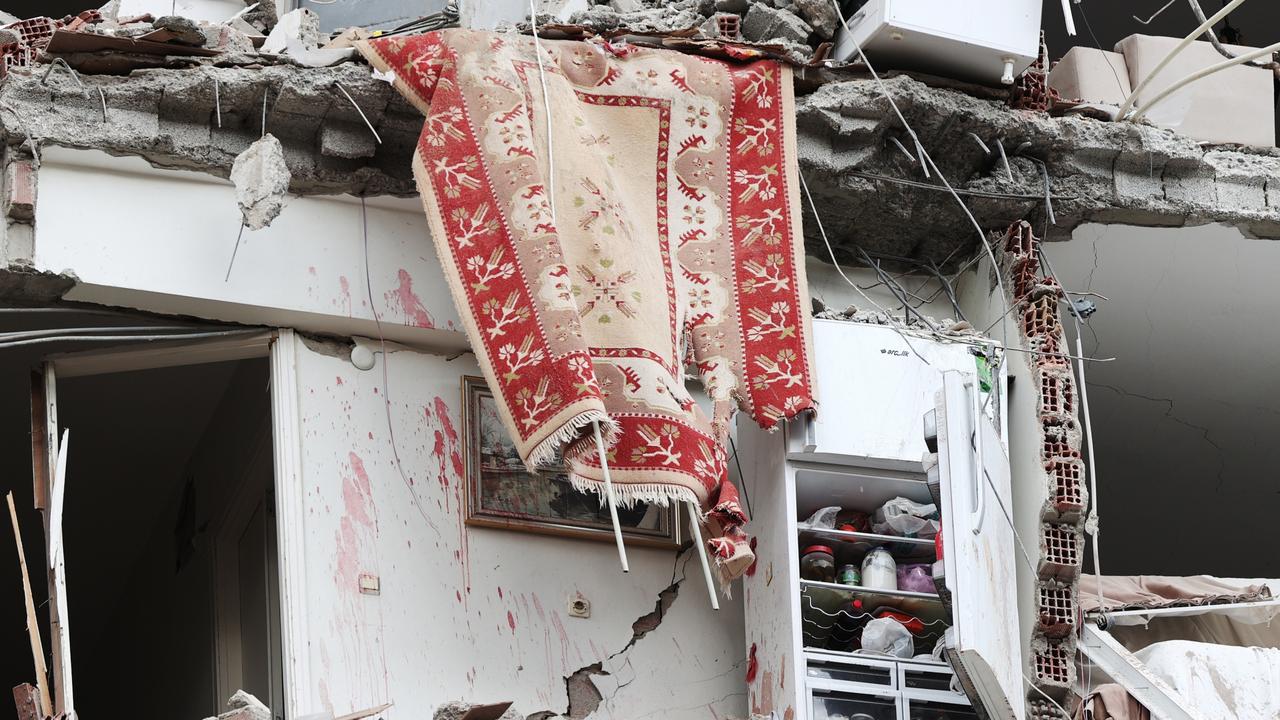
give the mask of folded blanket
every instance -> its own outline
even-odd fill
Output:
[[[603,477],[592,433],[593,422],[605,430],[609,465],[620,503],[696,501],[704,510],[712,550],[725,580],[743,572],[753,559],[742,525],[748,521],[728,478],[724,445],[735,406],[766,427],[814,407],[813,373],[797,186],[793,96],[789,69],[769,60],[737,65],[662,50],[576,41],[542,41],[521,35],[451,30],[410,37],[378,38],[357,46],[380,71],[394,73],[396,88],[426,116],[413,164],[438,252],[473,348],[521,456],[532,468],[562,453],[576,487],[600,492]],[[695,364],[714,406],[708,418],[685,389],[684,370]]]

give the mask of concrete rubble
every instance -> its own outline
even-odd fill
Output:
[[[786,58],[801,63],[808,61],[817,45],[832,38],[839,22],[829,0],[678,0],[672,3],[653,0],[594,0],[595,5],[571,16],[570,22],[601,32],[629,30],[640,33],[692,35],[719,39],[725,26],[718,19],[726,15],[737,16],[738,22],[727,26],[740,28],[741,37],[728,38],[781,47]]]
[[[271,710],[254,696],[243,690],[238,690],[228,701],[227,706],[228,710],[214,717],[209,718],[205,720],[273,720]]]
[[[454,701],[442,705],[436,708],[433,715],[433,720],[461,720],[473,709],[486,706]],[[525,720],[525,716],[513,708],[509,708],[499,716],[499,720]]]
[[[244,225],[252,230],[259,230],[268,226],[279,214],[287,201],[287,194],[291,178],[281,143],[272,134],[266,134],[237,157],[231,171],[231,180],[235,184],[238,204],[242,213]]]

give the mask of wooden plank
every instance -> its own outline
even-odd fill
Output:
[[[47,508],[48,492],[50,477],[48,461],[48,436],[45,379],[43,373],[37,370],[31,373],[31,435],[34,507],[42,512]]]
[[[44,654],[25,555],[17,514],[12,492],[6,495],[16,543],[22,578],[26,607],[27,626],[34,663],[42,718],[52,715],[51,703]]]
[[[18,720],[43,720],[40,710],[39,701],[39,695],[37,689],[28,683],[24,683],[13,688],[14,699],[17,711]]]

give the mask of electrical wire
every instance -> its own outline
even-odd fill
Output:
[[[1131,92],[1122,103],[1117,114],[1117,118],[1124,118],[1138,96],[1157,75],[1186,47],[1194,40],[1244,2],[1246,0],[1232,0],[1219,11],[1209,18],[1179,42]]]
[[[161,334],[151,335],[82,335],[47,337],[4,342],[0,342],[0,349],[23,346],[61,342],[128,342],[132,341],[145,342],[208,338],[261,333],[264,329],[258,328],[248,328],[248,329],[208,332]]]
[[[932,364],[920,354],[902,331],[895,325],[892,314],[875,301],[845,274],[838,261],[820,218],[817,208],[803,174],[798,172],[800,183],[814,216],[820,234],[827,249],[833,265],[840,276],[852,287],[869,303],[883,313],[889,321],[889,327],[895,331],[916,357],[927,365]]]
[[[1132,119],[1136,121],[1141,119],[1156,105],[1185,86],[1221,71],[1245,63],[1254,58],[1280,51],[1280,43],[1276,43],[1249,52],[1239,56],[1199,70],[1184,77],[1165,88],[1161,91],[1134,114]]]
[[[955,200],[978,233],[980,242],[991,260],[993,269],[998,269],[999,264],[988,243],[987,235],[962,199],[956,192],[939,167],[920,142],[917,134],[907,121],[893,97],[867,57],[860,44],[855,42],[854,46],[861,60],[906,131],[913,140],[922,159],[922,166],[932,167],[939,180]],[[997,271],[995,275],[1002,304],[1007,304],[1003,282]],[[831,1],[843,26],[848,29],[843,13],[836,0]],[[1003,344],[1008,347],[1008,331],[1007,324],[1002,324]],[[998,365],[997,375],[1000,369]]]
[[[1205,31],[1204,35],[1219,54],[1228,59],[1235,59],[1237,56],[1223,46],[1220,42],[1216,34],[1211,27]],[[1200,22],[1205,22],[1206,18],[1198,0],[1188,0],[1193,13]],[[1274,63],[1260,63],[1255,61],[1251,61],[1247,64],[1257,67],[1269,67]],[[1228,29],[1229,27],[1229,15],[1228,17]]]
[[[365,195],[360,195],[366,294],[378,334],[382,352],[383,400],[389,438],[396,467],[412,499],[414,505],[428,525],[439,536],[439,531],[434,522],[427,514],[417,494],[412,481],[405,472],[398,450],[391,409],[388,366],[390,357],[377,306],[373,298],[368,246],[369,238],[367,219],[367,205]]]
[[[109,333],[121,333],[148,332],[155,333],[173,331],[186,331],[198,329],[192,326],[157,326],[110,326],[44,329],[23,331],[5,332],[0,332],[0,342],[30,338],[45,337],[67,334]]]

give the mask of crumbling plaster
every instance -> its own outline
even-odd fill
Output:
[[[320,69],[293,66],[160,68],[134,71],[131,76],[82,76],[84,89],[66,73],[11,76],[0,88],[0,126],[14,146],[24,142],[29,131],[42,144],[98,149],[117,155],[139,155],[157,166],[201,170],[226,178],[235,157],[262,134],[263,99],[266,95],[266,130],[280,138],[293,176],[291,191],[298,194],[344,193],[406,196],[415,193],[409,165],[422,116],[358,62]],[[1148,126],[1009,109],[998,91],[977,90],[978,96],[897,74],[883,83],[946,177],[962,192],[983,229],[1000,230],[1016,219],[1044,216],[1045,181],[1037,159],[1047,170],[1058,228],[1062,233],[1085,221],[1156,226],[1216,222],[1236,225],[1248,236],[1280,238],[1280,198],[1269,185],[1280,176],[1280,153],[1273,149],[1204,147],[1171,131]],[[796,100],[801,168],[823,213],[824,227],[844,259],[851,258],[854,243],[868,250],[941,262],[967,256],[976,239],[971,223],[930,173],[929,177],[890,140],[896,137],[908,150],[913,146],[874,80],[823,70],[796,71],[801,92],[816,87]],[[376,127],[383,143],[377,145],[357,112],[333,85],[341,81]],[[806,233],[812,255],[827,254],[806,205]],[[1009,174],[998,156],[997,139],[1009,154]],[[934,185],[933,189],[905,185],[874,176]],[[104,122],[99,88],[108,107]],[[986,154],[971,132],[993,152]]]

